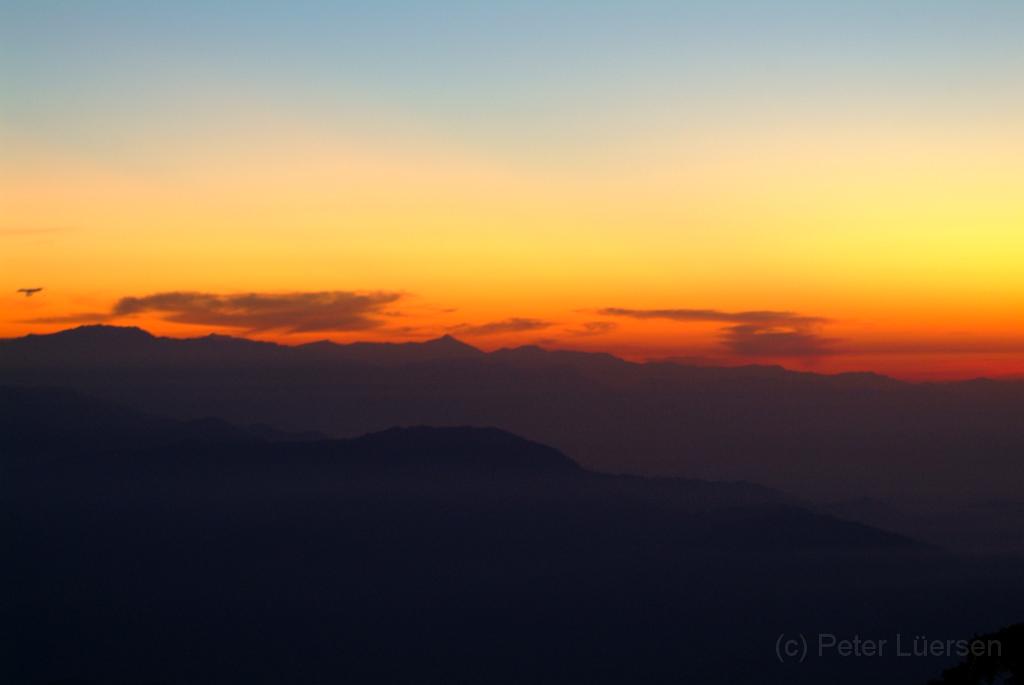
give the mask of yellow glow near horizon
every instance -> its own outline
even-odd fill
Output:
[[[616,351],[633,357],[707,355],[718,347],[719,327],[619,318],[617,329],[588,337],[571,333],[606,306],[647,309],[785,310],[830,319],[821,334],[845,340],[853,350],[874,340],[900,341],[899,349],[937,347],[966,333],[978,341],[1023,338],[1024,246],[1024,134],[1013,121],[990,126],[983,135],[956,137],[954,125],[924,129],[898,121],[891,125],[693,130],[658,145],[646,139],[549,161],[411,140],[344,141],[300,129],[151,150],[146,164],[119,158],[103,165],[59,154],[10,155],[0,166],[0,241],[5,308],[0,334],[8,336],[63,327],[31,320],[107,309],[121,296],[185,290],[220,293],[343,290],[404,292],[402,324],[355,332],[324,332],[311,336],[344,339],[436,335],[459,326],[523,316],[551,322],[548,328],[481,337],[483,347],[542,340],[552,345]],[[879,349],[873,359],[845,356],[814,361],[817,368],[856,368],[863,364],[905,375],[927,372],[927,362]],[[1024,364],[1003,349],[997,366],[1009,374],[1024,371]],[[158,331],[197,334],[152,317],[139,319]],[[16,288],[45,285],[45,294],[29,299],[13,295]],[[979,357],[977,372],[992,372],[994,364]],[[265,332],[281,340],[310,338]],[[973,368],[964,350],[960,367]]]

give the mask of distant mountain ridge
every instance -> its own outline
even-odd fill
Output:
[[[260,355],[266,362],[280,359],[393,364],[451,360],[487,360],[526,365],[569,366],[601,370],[622,369],[686,369],[699,375],[703,372],[724,372],[735,375],[768,379],[790,376],[840,380],[853,383],[907,384],[902,381],[871,372],[848,372],[826,375],[790,370],[778,365],[699,366],[671,361],[631,362],[604,352],[584,352],[568,350],[550,350],[537,345],[528,345],[485,352],[449,334],[421,341],[397,342],[363,342],[338,343],[328,340],[292,345],[219,334],[183,338],[156,336],[139,327],[102,324],[88,324],[48,334],[30,334],[21,337],[0,338],[0,353],[35,361],[43,354],[52,363],[52,354],[89,355],[94,363],[121,363],[151,359],[176,352],[198,361],[203,354],[216,355],[230,352],[236,361],[249,361]]]
[[[88,353],[95,362],[119,360],[123,362],[140,361],[156,355],[177,353],[198,360],[204,355],[217,355],[229,352],[241,360],[263,359],[268,361],[290,356],[294,359],[353,361],[365,363],[396,363],[474,357],[485,353],[449,335],[421,342],[381,343],[360,342],[338,343],[326,340],[292,346],[217,334],[187,338],[171,338],[155,336],[140,328],[99,324],[81,326],[50,334],[32,334],[19,338],[0,339],[0,348],[15,354],[63,354],[80,355]]]
[[[588,468],[614,473],[663,474],[710,480],[746,480],[828,502],[852,498],[1016,498],[1024,489],[1024,424],[1020,420],[1024,382],[982,380],[950,383],[909,383],[873,374],[820,375],[765,366],[722,368],[687,366],[666,362],[632,363],[607,354],[548,350],[530,346],[486,353],[450,337],[417,343],[314,343],[293,347],[222,336],[186,339],[158,338],[136,328],[94,326],[0,341],[0,384],[68,387],[149,412],[182,419],[218,416],[240,425],[267,424],[292,432],[317,432],[334,437],[352,437],[399,425],[494,426],[558,448]]]

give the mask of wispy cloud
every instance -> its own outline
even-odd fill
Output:
[[[756,310],[733,312],[711,309],[634,309],[610,307],[598,310],[600,315],[628,317],[639,319],[664,319],[685,322],[716,322],[768,326],[779,326],[783,325],[802,326],[826,323],[828,320],[822,317],[808,316],[789,311]]]
[[[460,335],[469,336],[484,336],[505,333],[511,333],[540,330],[551,327],[554,323],[546,320],[527,318],[514,317],[507,319],[479,324],[461,324],[450,329],[450,332]]]
[[[725,347],[731,352],[737,355],[747,357],[786,358],[817,357],[836,353],[835,344],[836,340],[824,337],[811,330],[800,328],[778,328],[747,324],[725,327],[721,339]]]
[[[100,323],[109,321],[114,317],[108,312],[82,312],[63,315],[56,315],[32,318],[25,323],[60,324],[89,324]]]
[[[721,330],[721,342],[726,351],[739,357],[798,358],[817,357],[836,353],[835,344],[837,340],[822,336],[817,330],[830,320],[823,317],[806,315],[790,311],[766,310],[754,310],[731,312],[713,309],[682,308],[678,309],[634,309],[610,307],[598,310],[598,314],[639,319],[659,319],[690,323],[705,322],[727,324]]]
[[[85,313],[35,319],[40,323],[89,323],[112,320],[142,314],[153,314],[169,322],[240,329],[254,332],[272,330],[291,332],[357,331],[376,328],[383,325],[381,318],[387,314],[386,307],[402,298],[402,293],[376,292],[365,293],[341,291],[224,294],[182,291],[157,293],[139,297],[126,297],[119,299],[108,313]]]
[[[593,336],[608,333],[618,328],[618,323],[611,321],[589,321],[584,323],[579,327],[567,331],[570,335],[582,337]]]

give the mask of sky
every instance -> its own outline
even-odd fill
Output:
[[[868,370],[916,380],[1024,374],[1024,2],[994,1],[555,2],[132,2],[0,0],[0,337],[49,332],[86,323],[134,324],[164,335],[232,334],[295,344],[315,340],[421,340],[449,333],[485,349],[526,344],[609,352],[635,360],[671,358],[702,364],[774,364],[820,372]]]

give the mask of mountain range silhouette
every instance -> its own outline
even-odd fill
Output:
[[[748,480],[822,502],[867,498],[908,501],[1017,499],[1024,486],[1024,428],[1018,413],[1024,402],[1024,382],[983,380],[943,383],[908,383],[872,374],[816,375],[769,367],[706,368],[667,363],[633,364],[608,355],[524,347],[485,353],[449,337],[418,343],[315,343],[293,347],[222,336],[187,339],[159,338],[133,327],[87,326],[62,332],[0,341],[0,383],[67,387],[145,411],[182,419],[217,416],[239,424],[262,423],[293,432],[318,432],[330,437],[350,437],[399,425],[491,425],[558,448],[589,469],[722,480]]]
[[[635,364],[607,355],[524,347],[485,353],[450,337],[419,343],[286,346],[223,336],[179,340],[154,336],[140,329],[101,326],[0,341],[0,531],[10,553],[0,579],[6,588],[3,682],[191,683],[368,682],[475,683],[658,682],[921,683],[953,663],[939,659],[817,660],[795,670],[775,659],[772,642],[787,631],[885,635],[912,630],[955,639],[1012,624],[1024,610],[1021,502],[1024,384],[1017,382],[906,383],[872,374],[817,375],[770,367],[707,368],[668,363]]]

